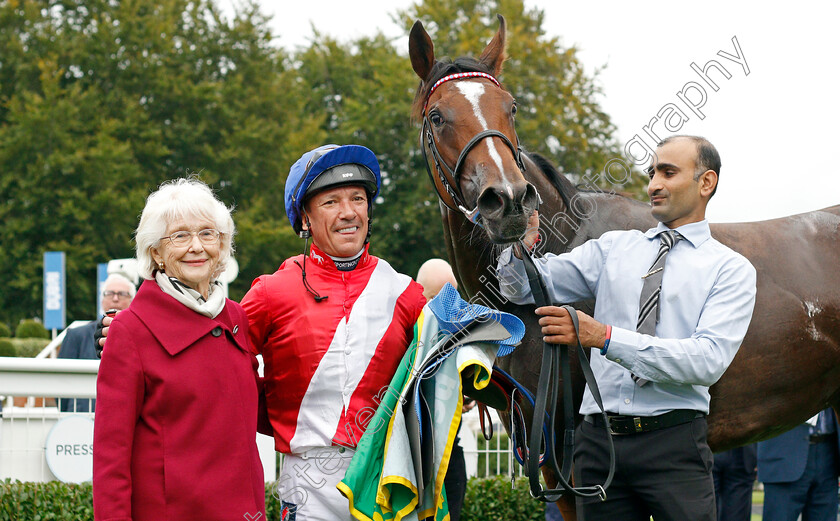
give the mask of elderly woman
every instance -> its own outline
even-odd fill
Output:
[[[96,520],[243,520],[266,516],[263,470],[256,446],[258,392],[257,363],[248,346],[248,321],[240,305],[226,298],[217,280],[233,250],[234,225],[229,211],[202,182],[190,178],[165,183],[147,199],[136,233],[136,254],[144,281],[128,309],[118,314],[111,324],[97,380],[97,409],[95,418],[93,476],[94,511]]]

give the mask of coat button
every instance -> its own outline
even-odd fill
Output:
[[[219,337],[222,333],[222,328],[219,326],[217,326],[211,330],[211,334],[215,337]]]

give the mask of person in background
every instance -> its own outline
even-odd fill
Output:
[[[195,179],[180,179],[165,183],[147,199],[136,233],[136,251],[140,273],[145,279],[130,306],[110,323],[97,381],[97,408],[94,427],[93,500],[95,520],[182,520],[223,521],[265,518],[265,498],[263,468],[256,445],[260,389],[256,360],[249,347],[247,318],[240,305],[226,298],[218,279],[233,251],[234,224],[229,211],[205,184]]]
[[[94,332],[97,326],[97,321],[95,320],[87,324],[74,328],[67,329],[58,354],[58,358],[65,359],[98,359],[94,344]],[[136,288],[127,278],[122,275],[114,273],[108,276],[102,285],[101,306],[103,310],[124,310],[129,306],[136,292]],[[95,405],[95,400],[83,399],[64,399],[59,399],[59,407],[61,412],[93,412]]]
[[[460,442],[460,424],[455,438],[444,483],[451,521],[459,521],[467,486],[467,476],[464,452]],[[447,282],[457,289],[458,284],[450,264],[445,260],[438,258],[432,258],[423,263],[418,271],[416,280],[423,288],[423,295],[429,301],[437,295]],[[466,413],[475,406],[475,401],[464,396],[462,413]]]
[[[752,493],[756,478],[756,455],[757,447],[754,443],[745,446],[739,447],[715,454],[714,459],[713,473],[717,511],[717,521],[750,521],[752,508]]]
[[[451,283],[457,290],[458,284],[450,264],[445,260],[438,258],[432,258],[423,263],[417,273],[416,281],[423,287],[423,296],[429,301],[437,295],[446,283]]]
[[[838,476],[840,472],[840,442],[837,437],[840,427],[835,412],[828,407],[804,423],[778,436],[758,443],[758,480],[764,484],[764,498],[763,521],[796,521],[801,514],[803,521],[836,521],[838,514]]]

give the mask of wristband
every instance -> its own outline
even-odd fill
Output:
[[[604,346],[600,349],[600,354],[605,356],[607,352],[609,346],[611,335],[611,325],[607,325],[606,327],[605,340]]]

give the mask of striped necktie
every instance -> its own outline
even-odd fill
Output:
[[[649,335],[655,336],[655,330],[659,317],[659,309],[658,305],[667,254],[676,243],[683,238],[678,232],[671,230],[660,233],[660,247],[657,255],[647,274],[643,276],[644,282],[640,297],[640,309],[637,324],[637,332]],[[649,381],[634,375],[630,375],[639,386],[645,385]]]

